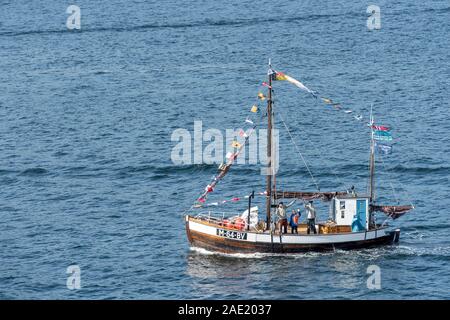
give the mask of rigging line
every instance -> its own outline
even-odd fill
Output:
[[[188,209],[184,210],[183,214],[182,212],[181,215],[184,216],[189,212],[193,211],[194,207],[194,205],[190,205],[192,206]]]
[[[393,195],[398,205],[399,203],[400,205],[399,197],[398,199],[397,193],[390,179],[389,178],[385,179],[387,180],[392,190]],[[380,159],[383,166],[383,168],[387,173],[387,169],[384,161],[382,156],[380,156],[379,159]]]
[[[414,207],[415,207],[411,199],[413,199],[412,198],[408,192],[404,185],[400,180],[396,179],[394,180],[399,183],[402,188],[404,193],[406,196],[409,203]],[[387,179],[393,191],[393,194],[396,199],[397,203],[399,203],[399,200],[396,194],[395,189],[392,183],[392,180],[388,178]],[[385,163],[382,155],[381,154],[379,158],[381,159],[383,167],[387,174],[388,172],[389,174],[387,167]],[[391,100],[390,95],[388,95],[389,102],[391,105]],[[410,164],[410,160],[409,158],[406,162],[406,164]]]
[[[347,190],[347,186],[346,185],[341,178],[340,179],[336,172],[333,168],[333,166],[331,166],[331,170],[336,179],[338,180],[339,184],[343,186],[345,190]],[[305,135],[306,138],[310,144],[315,150],[315,151],[320,153],[320,152],[314,145],[309,138]],[[359,120],[357,121],[363,124],[365,123],[365,119],[361,119],[361,121]],[[322,98],[320,97],[315,97],[314,101],[317,101]],[[351,177],[353,177],[356,175],[353,173],[351,173]],[[362,113],[358,111],[358,115],[362,115]],[[319,92],[316,91],[316,94],[319,95]]]
[[[396,180],[401,186],[408,199],[408,200],[413,207],[415,207],[411,199],[413,199],[412,198],[409,193],[408,194],[406,187],[405,189],[404,184],[402,184],[400,180]],[[409,165],[411,164],[411,160],[410,158],[403,164]],[[388,97],[390,105],[392,105],[391,96],[392,95],[388,95]],[[416,149],[417,151],[417,148]]]
[[[298,146],[295,142],[291,133],[285,122],[283,117],[282,117],[281,113],[279,113],[280,119],[287,131],[289,135],[291,140],[300,156],[306,167],[313,181],[316,186],[317,190],[320,191],[320,188],[309,167],[300,150]]]
[[[332,164],[330,167],[332,172],[336,179],[339,183],[339,185],[343,186],[346,191],[347,189],[347,188],[345,184],[342,179],[338,176],[337,172],[334,170]],[[312,142],[308,137],[306,134],[304,135],[309,144],[310,144],[317,154],[318,156],[320,153],[320,151],[318,149]],[[279,113],[281,113],[280,111]]]
[[[401,182],[400,180],[396,180],[401,186],[408,199],[408,202],[414,207],[415,207],[412,201],[411,202],[411,197],[407,191],[407,190]],[[387,173],[388,171],[388,169],[387,171],[386,166],[382,156],[379,158],[381,158],[383,165],[384,168]],[[388,178],[391,185],[394,191],[394,188],[390,179]],[[396,197],[397,202],[400,203],[395,194],[394,193],[394,197]]]

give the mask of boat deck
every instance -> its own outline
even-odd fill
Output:
[[[245,228],[227,225],[226,220],[213,218],[209,217],[191,217],[192,220],[204,224],[227,230],[242,232],[250,232],[264,234],[269,234],[272,232],[269,230],[265,230],[264,225],[260,222],[256,228],[252,228],[249,230]],[[352,233],[351,226],[347,225],[337,225],[331,222],[317,222],[316,227],[317,235],[331,234],[335,234]],[[308,228],[306,223],[300,223],[297,229],[297,233],[292,233],[292,228],[288,225],[286,233],[281,233],[278,224],[277,226],[272,234],[275,235],[285,234],[294,235],[307,235]],[[314,235],[313,231],[309,235]]]

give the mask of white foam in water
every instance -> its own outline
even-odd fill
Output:
[[[450,254],[450,247],[443,246],[443,247],[426,248],[412,247],[401,245],[397,247],[398,251],[397,254],[401,254],[417,256],[428,255],[445,256],[449,256]]]
[[[257,259],[269,257],[279,257],[296,258],[315,257],[333,254],[333,252],[328,252],[324,253],[318,252],[294,253],[282,254],[284,253],[226,253],[210,251],[203,248],[195,247],[190,247],[190,250],[200,254],[209,255],[215,255],[233,258]]]

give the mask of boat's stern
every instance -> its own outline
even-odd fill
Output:
[[[394,229],[396,230],[392,231],[393,237],[393,243],[398,243],[400,238],[400,229],[396,228],[398,229]]]
[[[394,244],[399,242],[400,236],[400,232],[401,232],[399,228],[396,229],[391,231],[389,231],[387,232],[389,239],[390,243]]]

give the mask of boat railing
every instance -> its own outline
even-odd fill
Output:
[[[216,212],[208,211],[206,212],[202,212],[196,215],[195,218],[209,222],[218,223],[224,222],[222,221],[231,214],[230,213],[224,212]]]

